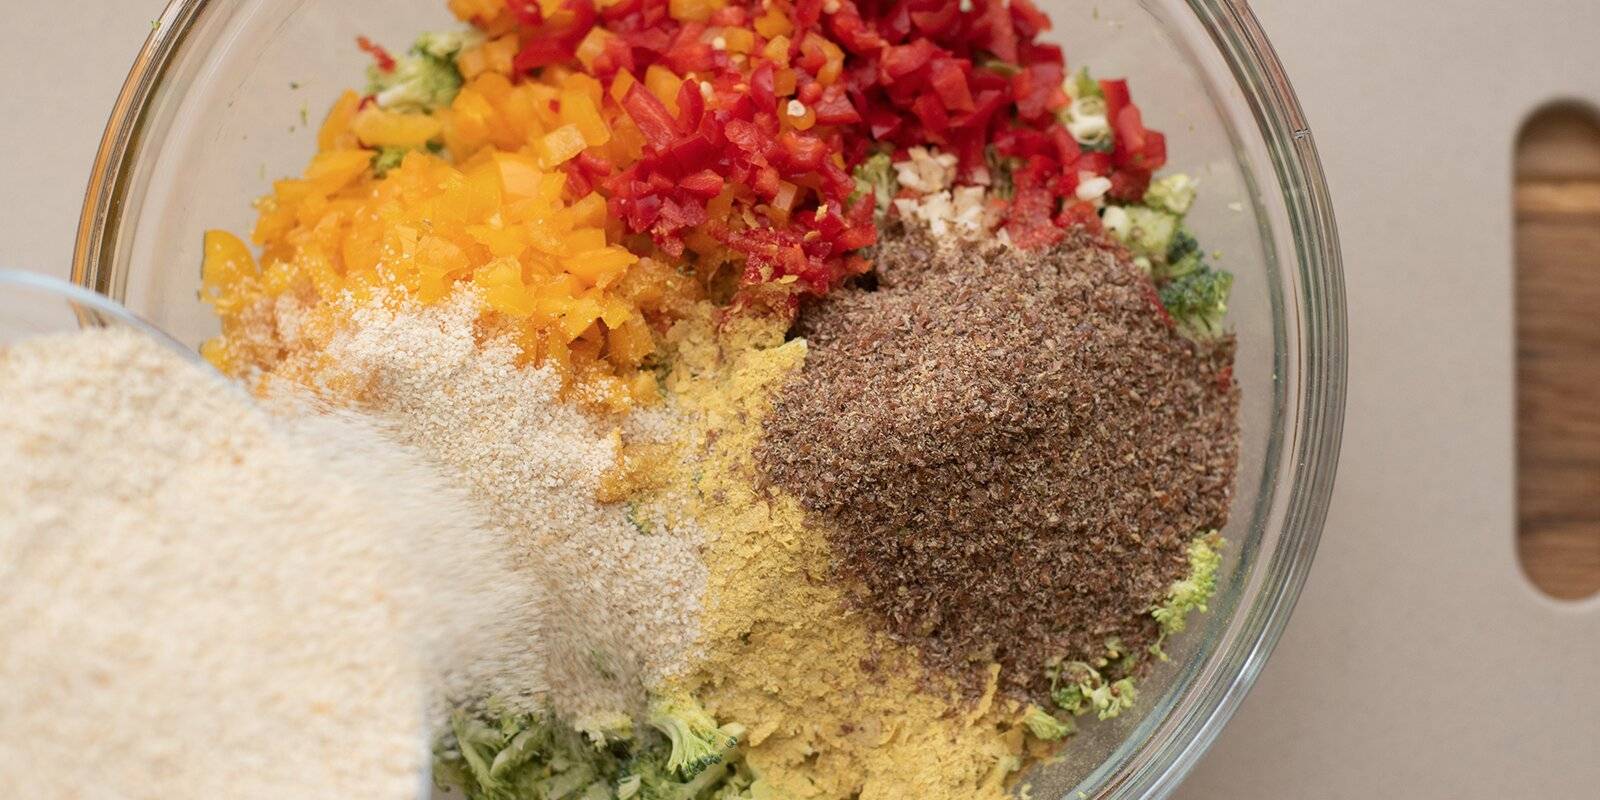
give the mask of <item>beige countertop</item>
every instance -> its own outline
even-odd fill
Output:
[[[1562,605],[1534,592],[1515,559],[1511,156],[1517,127],[1540,102],[1561,96],[1600,102],[1600,5],[1588,0],[1418,2],[1261,0],[1255,4],[1300,93],[1327,166],[1344,240],[1350,311],[1350,396],[1339,484],[1316,566],[1287,634],[1243,708],[1177,796],[1261,800],[1344,798],[1588,798],[1600,782],[1600,601]],[[0,93],[8,112],[0,125],[0,262],[65,276],[84,185],[106,111],[161,2],[108,0],[62,6],[46,0],[7,0],[8,23],[22,35],[0,51]]]

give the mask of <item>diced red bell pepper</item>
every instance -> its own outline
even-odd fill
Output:
[[[750,187],[758,196],[769,200],[776,196],[780,188],[781,176],[775,168],[767,166],[756,170],[749,180]]]
[[[797,66],[814,76],[820,72],[827,62],[827,54],[822,45],[823,39],[815,33],[807,32],[799,41],[799,57],[796,62]]]
[[[918,39],[910,44],[889,47],[885,49],[880,61],[881,72],[889,83],[901,80],[921,69],[929,63],[939,50],[934,44],[926,39]]]
[[[1146,131],[1140,110],[1136,105],[1130,104],[1123,107],[1112,120],[1115,137],[1115,150],[1112,162],[1120,167],[1133,163],[1135,157],[1143,153],[1146,146]]]
[[[526,26],[533,27],[541,25],[543,21],[542,10],[537,0],[507,0],[506,7],[519,24]]]
[[[943,103],[937,95],[925,93],[917,97],[913,104],[912,109],[928,133],[935,137],[939,137],[950,128],[950,120]]]
[[[1123,79],[1115,79],[1113,80],[1102,80],[1098,82],[1104,97],[1107,109],[1107,118],[1113,121],[1117,119],[1122,109],[1131,104],[1131,97],[1127,81]]]
[[[525,42],[513,60],[513,68],[520,73],[570,60],[574,57],[578,44],[599,19],[594,0],[565,0],[561,8],[572,15],[572,20],[559,31],[540,30],[537,35]]]
[[[746,8],[736,5],[728,5],[714,11],[707,21],[708,27],[745,27],[749,20],[749,12]]]
[[[1101,152],[1085,152],[1079,157],[1076,167],[1078,171],[1090,173],[1099,176],[1105,176],[1111,172],[1112,164],[1110,154]]]
[[[813,106],[817,123],[821,125],[848,125],[861,122],[862,118],[846,95],[836,85],[825,88],[820,99]]]
[[[1072,165],[1077,161],[1082,152],[1079,144],[1063,126],[1057,124],[1052,126],[1047,130],[1047,134],[1055,147],[1057,161],[1064,165]]]
[[[670,170],[677,174],[692,172],[709,166],[715,161],[718,154],[717,149],[705,135],[697,133],[677,140],[666,148],[664,156],[670,163]]]
[[[1097,210],[1092,203],[1074,200],[1065,204],[1055,220],[1056,224],[1062,228],[1082,227],[1096,233],[1102,231],[1102,222]]]
[[[595,185],[591,178],[585,172],[575,159],[562,166],[567,176],[565,189],[575,196],[586,196],[593,190]]]
[[[859,55],[874,53],[885,45],[883,38],[866,24],[852,4],[829,17],[828,24],[834,40],[840,44],[846,51]]]
[[[1025,120],[1039,120],[1063,105],[1066,99],[1061,87],[1064,77],[1062,69],[1054,64],[1035,64],[1027,67],[1011,78],[1019,116]]]
[[[910,17],[913,25],[925,35],[936,37],[951,32],[955,27],[960,17],[960,3],[935,0],[930,10],[910,10]]]
[[[1010,102],[1006,93],[994,90],[980,92],[975,102],[973,110],[969,113],[956,119],[952,123],[953,127],[963,129],[967,128],[982,129],[987,127],[989,121]]]
[[[678,126],[681,130],[690,131],[698,128],[705,109],[705,102],[700,83],[692,78],[683,80],[677,95],[677,103],[679,111],[678,120]]]
[[[1021,39],[1032,40],[1037,34],[1051,29],[1051,22],[1048,16],[1037,8],[1031,0],[1011,0],[1009,7],[1010,12],[1017,34]]]
[[[970,62],[949,58],[937,58],[930,62],[930,84],[949,112],[972,112],[976,106],[968,84],[967,71],[970,67]]]
[[[717,196],[722,191],[725,182],[722,176],[718,175],[714,170],[706,169],[683,178],[679,183],[679,187],[685,192],[696,197],[707,200]]]
[[[1139,167],[1129,166],[1116,169],[1110,176],[1112,185],[1108,193],[1113,199],[1131,202],[1137,202],[1143,199],[1148,189],[1152,176],[1150,171]]]
[[[985,4],[973,33],[976,34],[976,43],[993,54],[1002,61],[1014,64],[1018,62],[1018,35],[1005,0],[976,0]]]
[[[622,105],[639,129],[649,146],[658,150],[665,149],[680,133],[677,124],[664,104],[640,83],[634,83],[624,97]]]
[[[866,119],[872,139],[880,140],[888,140],[900,130],[904,123],[903,117],[895,111],[881,104],[871,104],[866,107]]]
[[[1146,145],[1138,161],[1138,165],[1153,172],[1158,170],[1166,165],[1168,156],[1166,135],[1158,131],[1148,130],[1146,136]]]
[[[800,28],[808,28],[816,25],[821,19],[824,4],[824,0],[797,0],[794,4],[794,20]]]
[[[626,20],[639,14],[645,6],[644,0],[615,0],[600,10],[600,16],[608,22],[615,22]],[[537,5],[537,0],[526,0],[530,5]]]
[[[750,156],[763,157],[766,153],[770,145],[770,137],[752,122],[736,119],[728,122],[724,128],[724,133],[729,143]]]
[[[758,107],[764,109],[774,109],[777,101],[775,86],[775,68],[771,62],[764,62],[751,73],[748,83],[752,98]]]
[[[791,131],[779,135],[778,143],[785,162],[793,172],[810,172],[818,169],[828,154],[828,149],[823,141],[815,136],[795,133]]]

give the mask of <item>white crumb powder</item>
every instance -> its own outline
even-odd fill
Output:
[[[486,523],[423,462],[350,415],[278,419],[243,392],[130,331],[93,331],[36,339],[0,350],[1,463],[13,466],[0,488],[0,729],[0,770],[9,796],[79,798],[416,798],[426,763],[427,727],[444,702],[437,680],[455,692],[483,670],[505,671],[503,640],[538,612],[535,596],[512,583]],[[537,642],[511,652],[518,665],[537,670]]]
[[[386,419],[402,440],[427,453],[486,507],[530,581],[544,581],[548,598],[546,636],[550,698],[557,708],[575,715],[636,708],[643,688],[681,669],[696,634],[706,571],[698,553],[699,533],[690,526],[663,527],[646,534],[630,523],[626,506],[597,502],[602,475],[617,464],[619,434],[631,441],[665,441],[673,424],[663,412],[635,411],[623,432],[599,422],[560,397],[562,379],[551,369],[518,366],[514,345],[503,341],[476,342],[473,327],[480,308],[475,295],[464,289],[442,304],[424,307],[405,301],[371,301],[348,309],[351,324],[329,342],[326,353],[332,366],[318,377],[332,385],[361,386],[360,406]]]

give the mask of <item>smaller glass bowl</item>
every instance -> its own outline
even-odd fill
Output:
[[[212,372],[210,365],[194,350],[183,345],[163,331],[140,318],[118,303],[100,294],[62,280],[31,272],[0,268],[0,353],[5,347],[43,336],[65,334],[85,329],[122,327],[138,331],[185,360]],[[422,744],[424,754],[422,771],[418,777],[418,798],[428,798],[433,786],[431,770],[432,752],[428,738],[424,736]]]
[[[193,363],[205,364],[198,354],[105,296],[64,281],[36,273],[0,268],[0,347],[45,335],[67,333],[88,328],[123,327],[136,330]]]

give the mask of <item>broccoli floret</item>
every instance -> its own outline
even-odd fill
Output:
[[[667,764],[667,753],[663,748],[643,752],[625,764],[622,777],[616,782],[615,797],[619,800],[743,800],[751,783],[749,776],[728,760],[712,765],[693,778],[686,781],[681,780]]]
[[[375,66],[369,67],[367,93],[373,95],[378,106],[389,110],[427,113],[450,104],[464,81],[455,64],[455,57],[471,40],[464,34],[439,33],[422,35],[406,56],[398,59],[392,70],[384,71]]]
[[[634,734],[631,721],[621,715],[599,715],[566,725],[552,713],[529,715],[508,714],[491,710],[481,717],[458,713],[452,719],[451,732],[438,744],[435,773],[443,785],[456,786],[470,800],[738,800],[751,782],[748,773],[724,754],[689,777],[673,764],[675,745],[662,736]],[[740,733],[737,726],[725,726],[717,733],[735,740]],[[682,701],[674,701],[674,720],[683,718]]]
[[[1198,182],[1186,174],[1174,174],[1156,180],[1149,186],[1144,199],[1144,203],[1154,208],[1166,211],[1179,216],[1186,215],[1191,210],[1197,194]]]
[[[418,36],[413,45],[412,52],[440,59],[453,60],[462,52],[483,43],[485,36],[475,29],[461,29],[452,31],[426,32]]]
[[[668,737],[671,747],[666,767],[685,780],[692,779],[710,767],[721,763],[737,746],[744,731],[742,726],[734,724],[719,727],[716,722],[697,702],[685,695],[658,697],[651,705],[648,723]]]
[[[398,167],[403,160],[404,156],[411,148],[381,146],[372,159],[371,168],[376,177],[382,177],[389,171]]]
[[[586,736],[598,748],[604,748],[611,743],[630,741],[634,737],[633,721],[631,717],[617,712],[606,713],[602,712],[580,716],[573,720],[572,727]]]
[[[1215,530],[1193,539],[1188,548],[1189,574],[1170,587],[1163,602],[1150,611],[1161,629],[1158,639],[1150,648],[1151,653],[1162,660],[1167,658],[1161,646],[1166,638],[1185,629],[1188,616],[1193,612],[1205,612],[1209,601],[1216,591],[1216,574],[1221,562],[1221,549],[1225,542]]]
[[[1166,262],[1170,265],[1177,265],[1192,257],[1197,259],[1202,257],[1201,247],[1191,231],[1186,227],[1180,226],[1173,236],[1166,255]]]
[[[1223,333],[1223,323],[1233,282],[1233,274],[1202,264],[1195,265],[1193,270],[1170,280],[1159,288],[1160,300],[1185,333],[1196,339],[1215,338]]]
[[[1094,710],[1100,720],[1111,719],[1132,706],[1136,698],[1136,692],[1130,677],[1108,682],[1100,671],[1084,662],[1069,662],[1050,668],[1051,698],[1059,708],[1073,715],[1082,715]]]
[[[1061,720],[1038,706],[1030,706],[1025,713],[1022,722],[1035,737],[1043,741],[1057,741],[1075,733],[1075,725],[1071,719]]]
[[[1102,682],[1101,675],[1093,668],[1084,662],[1069,662],[1052,666],[1047,673],[1051,681],[1051,697],[1057,707],[1074,715],[1080,715],[1088,711],[1088,698],[1096,686]]]
[[[1135,205],[1123,207],[1129,218],[1127,233],[1122,239],[1133,255],[1148,258],[1152,262],[1164,262],[1182,221],[1178,216],[1148,207]]]
[[[1137,694],[1131,679],[1125,678],[1098,687],[1091,693],[1090,701],[1097,713],[1098,719],[1105,720],[1117,717],[1121,712],[1130,708],[1135,704]]]
[[[1098,81],[1093,78],[1088,68],[1084,67],[1075,73],[1069,85],[1070,92],[1074,99],[1091,98],[1104,99],[1103,91]]]
[[[593,796],[597,789],[610,796],[610,774],[616,771],[616,757],[589,747],[580,734],[555,720],[553,715],[504,715],[492,723],[459,713],[452,719],[452,740],[442,744],[436,760],[438,777],[459,786],[469,800],[517,800],[528,797],[569,798],[576,800]]]
[[[855,187],[854,200],[870,198],[878,215],[886,212],[898,188],[891,156],[887,153],[879,152],[868,157],[855,168],[854,175]]]

